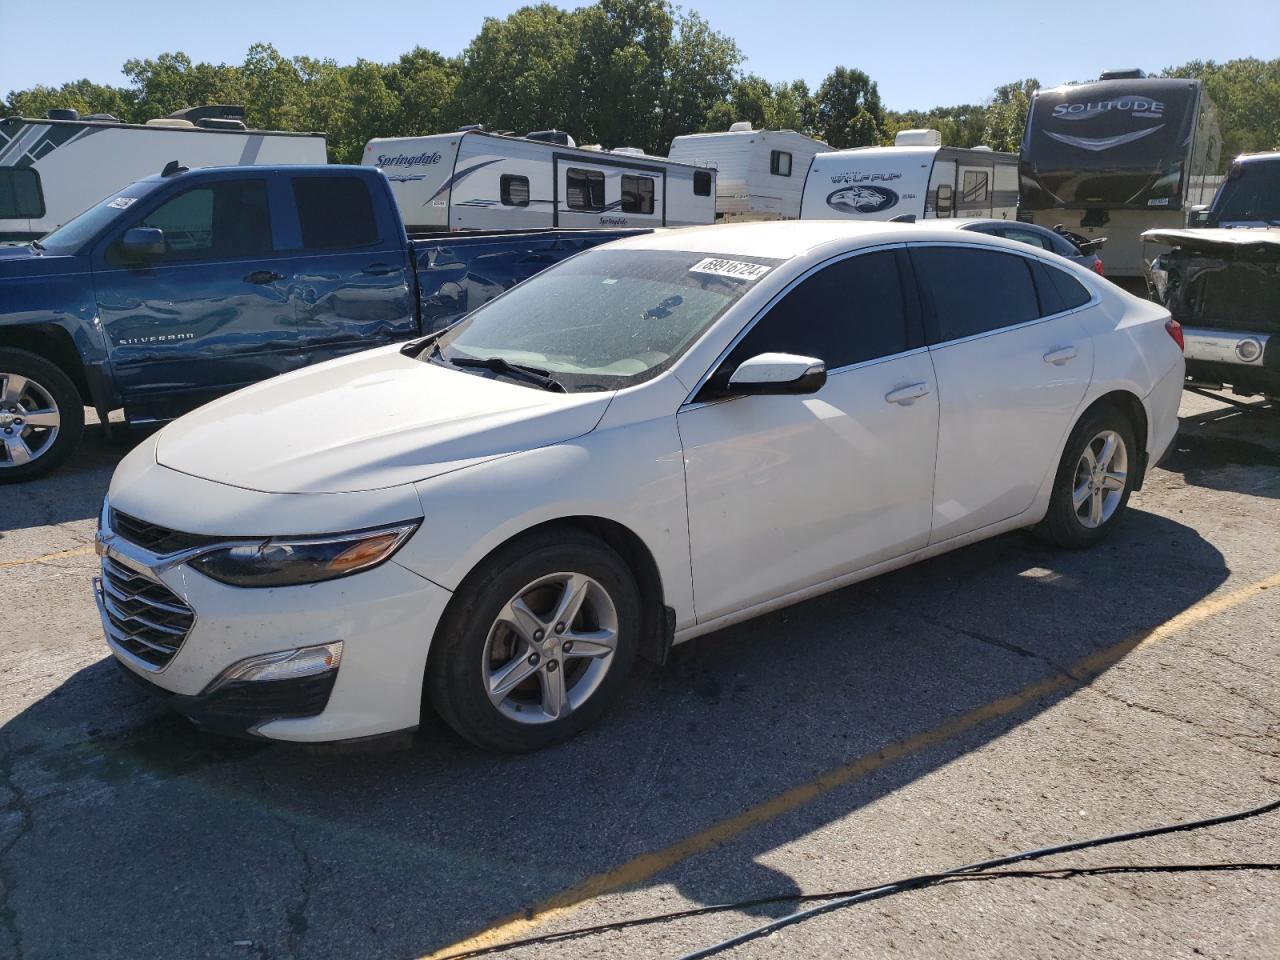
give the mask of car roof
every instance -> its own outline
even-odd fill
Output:
[[[902,242],[918,236],[920,228],[911,224],[849,220],[793,220],[710,225],[659,230],[652,233],[624,239],[610,244],[612,248],[671,250],[728,255],[791,259],[817,247],[843,240],[861,244],[875,242]]]

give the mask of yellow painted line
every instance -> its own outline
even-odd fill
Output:
[[[38,557],[25,559],[0,561],[0,568],[14,567],[45,562],[54,560],[93,554],[95,550],[94,545],[87,545]]]
[[[1268,589],[1280,588],[1280,571],[1267,578],[1226,594],[1209,597],[1150,630],[1136,633],[1116,644],[1082,658],[1063,673],[1038,681],[1009,696],[1001,697],[917,735],[888,744],[875,753],[863,756],[762,802],[660,850],[640,856],[606,872],[597,874],[525,911],[502,920],[479,933],[418,959],[442,960],[523,937],[570,912],[588,900],[642,883],[688,858],[721,845],[747,831],[801,807],[835,789],[865,777],[905,757],[942,744],[989,721],[1005,717],[1050,694],[1084,686],[1139,647],[1150,646],[1214,616],[1249,601]]]

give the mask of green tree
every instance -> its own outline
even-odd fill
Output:
[[[1041,85],[1034,77],[999,86],[986,110],[983,142],[994,150],[1018,153],[1020,149],[1032,95]]]
[[[879,142],[884,121],[884,113],[877,86],[865,72],[855,68],[837,67],[822,83],[816,97],[816,126],[822,139],[836,149],[872,145]]]

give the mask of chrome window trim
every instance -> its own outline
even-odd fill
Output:
[[[694,398],[727,357],[757,324],[766,315],[799,284],[822,269],[847,259],[861,255],[889,250],[906,248],[908,244],[902,240],[846,251],[814,265],[790,281],[756,312],[696,382],[678,409],[682,410],[704,406],[730,398],[719,398],[714,401],[695,401]],[[922,347],[828,370],[828,375],[863,365],[904,355],[926,347]]]

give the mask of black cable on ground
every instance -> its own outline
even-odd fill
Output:
[[[713,945],[683,955],[679,960],[701,960],[736,946],[825,913],[931,885],[959,876],[976,875],[994,868],[1079,850],[1126,842],[1174,833],[1207,828],[1259,816],[1280,809],[1280,799],[1258,807],[1217,817],[1158,827],[1046,847],[974,863],[936,874],[913,877],[843,896],[829,902],[779,918]]]
[[[1124,873],[1239,871],[1244,870],[1280,870],[1280,863],[1231,863],[1140,865],[1116,865],[1093,867],[990,872],[996,867],[1078,850],[1178,832],[1202,829],[1263,815],[1280,809],[1280,799],[1252,809],[1217,817],[1047,847],[960,867],[940,873],[922,875],[872,887],[807,894],[788,893],[700,907],[554,932],[446,955],[439,960],[463,960],[501,953],[524,947],[573,940],[607,932],[780,903],[826,901],[821,906],[790,915],[681,958],[685,960],[706,957],[791,924],[828,911],[909,890],[955,882],[1020,878],[1066,879]]]

